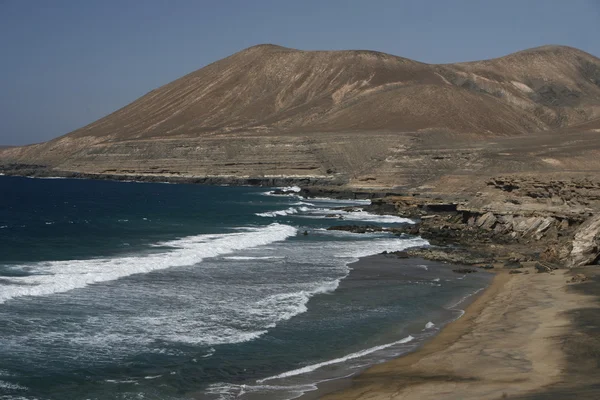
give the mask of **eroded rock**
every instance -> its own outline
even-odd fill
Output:
[[[570,267],[574,267],[593,264],[597,263],[600,257],[600,215],[596,215],[586,220],[577,230],[574,237],[569,263]]]

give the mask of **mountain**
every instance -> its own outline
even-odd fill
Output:
[[[195,177],[212,176],[260,177],[283,176],[329,179],[358,185],[393,186],[420,181],[413,171],[407,179],[403,164],[428,144],[485,143],[503,137],[518,137],[547,132],[559,132],[596,123],[600,117],[600,59],[577,49],[561,46],[544,46],[485,61],[432,65],[374,51],[303,51],[272,45],[260,45],[243,50],[152,91],[114,113],[66,135],[42,144],[0,150],[0,163],[10,163],[43,165],[52,170],[100,174]]]

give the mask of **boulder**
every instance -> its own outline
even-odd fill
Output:
[[[579,283],[587,281],[587,276],[583,274],[575,274],[569,281],[568,279],[567,283]]]
[[[459,268],[451,270],[456,273],[466,274],[473,273],[477,272],[477,270],[472,268]]]
[[[600,214],[589,218],[578,228],[574,236],[572,248],[569,259],[569,266],[574,267],[593,264],[597,262],[600,257]]]
[[[332,226],[326,229],[332,231],[343,231],[355,233],[369,233],[387,231],[387,229],[379,226],[373,225],[342,225],[340,226]]]
[[[535,264],[535,268],[538,273],[547,273],[552,272],[552,268],[549,267],[540,263]]]
[[[497,221],[497,220],[495,216],[492,212],[487,212],[479,217],[477,220],[476,225],[482,229],[488,230],[492,229]]]

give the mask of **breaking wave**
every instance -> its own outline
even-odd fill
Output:
[[[268,244],[296,235],[297,229],[291,226],[276,223],[260,228],[248,228],[241,232],[222,234],[198,235],[157,244],[173,249],[163,253],[115,258],[108,258],[44,262],[22,265],[33,275],[9,279],[9,285],[3,287],[0,293],[0,304],[17,297],[28,296],[41,296],[65,292],[101,282],[110,281],[135,274],[141,274],[177,266],[193,265],[200,262],[205,258],[218,256],[240,250]]]

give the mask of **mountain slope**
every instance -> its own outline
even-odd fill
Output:
[[[275,175],[336,176],[351,180],[386,168],[385,160],[428,135],[486,140],[491,136],[523,135],[577,126],[600,118],[600,59],[576,49],[560,46],[545,46],[490,60],[454,64],[432,65],[373,51],[303,51],[271,45],[258,45],[225,58],[150,92],[127,106],[89,125],[47,143],[19,148],[0,150],[0,163],[44,164],[58,170],[96,173],[177,175],[194,176],[213,175],[254,176]]]

